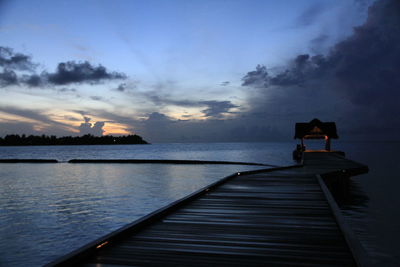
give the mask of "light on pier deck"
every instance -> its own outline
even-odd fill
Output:
[[[284,167],[236,173],[200,190],[90,244],[48,265],[51,266],[215,266],[368,266],[368,261],[359,243],[351,234],[350,228],[343,225],[343,219],[321,176],[328,174],[338,179],[366,172],[367,167],[331,152],[319,153],[306,152],[302,164]]]

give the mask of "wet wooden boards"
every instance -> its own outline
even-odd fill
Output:
[[[305,266],[349,266],[362,265],[362,260],[357,259],[361,255],[354,255],[357,251],[347,237],[342,224],[336,218],[341,214],[334,211],[338,207],[332,207],[333,198],[326,198],[329,191],[321,189],[321,178],[316,174],[333,173],[361,173],[367,170],[365,166],[330,153],[305,153],[303,165],[296,168],[276,168],[265,171],[256,171],[238,174],[226,178],[223,182],[199,192],[190,199],[175,203],[170,209],[161,211],[161,216],[157,212],[144,221],[134,224],[123,230],[95,242],[49,265],[50,266],[76,265],[87,266]]]

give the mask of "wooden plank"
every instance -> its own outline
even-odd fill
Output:
[[[286,168],[275,168],[234,174],[196,192],[191,195],[141,219],[116,232],[96,241],[47,266],[63,266],[80,264],[84,266],[100,265],[105,266],[154,266],[158,265],[191,266],[261,266],[267,265],[286,266],[319,266],[323,265],[336,266],[364,266],[362,261],[358,260],[361,251],[354,248],[341,224],[341,213],[331,207],[330,199],[316,174],[325,173],[336,176],[345,174],[365,172],[366,166],[347,160],[340,156],[329,153],[305,153],[302,166],[297,165]]]
[[[310,263],[327,263],[329,258],[330,264],[346,265],[352,263],[352,258],[335,222],[329,212],[324,215],[316,214],[298,215],[296,208],[291,211],[276,209],[274,215],[268,207],[260,205],[242,209],[236,208],[235,203],[246,203],[246,201],[279,199],[283,198],[287,201],[297,204],[297,200],[309,199],[308,207],[312,207],[313,202],[323,202],[327,205],[324,195],[320,192],[310,199],[301,187],[298,192],[283,190],[278,186],[279,193],[269,190],[263,190],[258,187],[229,186],[233,184],[247,183],[249,175],[242,175],[233,179],[227,184],[222,185],[217,189],[207,194],[208,202],[224,199],[225,204],[211,210],[203,201],[194,200],[173,213],[166,216],[163,220],[152,226],[140,236],[134,235],[116,245],[99,252],[94,260],[100,263],[109,263],[114,262],[130,264],[141,264],[128,256],[138,252],[154,254],[170,263],[168,258],[163,254],[179,253],[179,257],[191,255],[191,261],[199,261],[199,254],[214,255],[218,259],[219,265],[229,265],[225,260],[232,256],[239,256],[243,259],[249,260],[249,258],[260,257],[258,264],[273,263],[278,264],[284,257],[288,265],[295,265],[299,261]],[[227,234],[242,233],[245,228],[248,232],[245,241],[236,235],[228,241],[224,238]],[[186,235],[196,231],[202,233],[189,239],[182,238],[181,229],[186,229]],[[313,188],[318,188],[318,183],[315,177],[308,175],[308,183],[313,184]],[[307,241],[304,237],[308,235],[314,235],[317,233],[323,233]],[[228,200],[233,205],[233,209],[225,205]],[[152,235],[149,239],[149,231],[157,231]],[[169,237],[171,232],[177,235],[173,238]],[[274,235],[272,230],[282,230]],[[269,179],[268,175],[264,174],[263,179]],[[149,255],[149,264],[154,263]],[[291,188],[296,189],[296,183]],[[258,241],[253,239],[258,235]],[[285,176],[292,177],[292,173]],[[318,250],[318,257],[314,254]],[[263,186],[268,186],[267,182]],[[296,238],[292,237],[296,233]]]
[[[101,248],[114,242],[116,242],[120,239],[125,237],[125,235],[137,232],[146,226],[189,202],[225,183],[235,177],[241,175],[241,173],[235,173],[209,185],[204,187],[193,193],[170,204],[147,215],[113,232],[87,244],[45,265],[46,266],[70,266],[79,262]],[[282,170],[301,167],[301,165],[296,165],[252,171],[241,172],[247,174],[262,172],[269,172],[278,170]]]
[[[373,266],[372,262],[369,256],[366,251],[361,244],[350,227],[346,222],[344,218],[341,214],[340,209],[337,205],[334,199],[329,190],[326,186],[321,176],[318,173],[317,178],[322,190],[327,198],[329,204],[332,211],[341,230],[344,235],[347,242],[354,256],[358,266],[365,267]]]

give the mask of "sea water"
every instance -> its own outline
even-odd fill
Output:
[[[178,159],[253,162],[284,166],[293,164],[291,153],[294,147],[294,142],[287,143],[233,143],[205,144],[163,144],[141,145],[83,146],[0,147],[0,158],[33,158],[56,159],[62,162],[57,164],[0,164],[0,266],[40,266],[114,230],[234,172],[260,168],[256,166],[234,165],[188,165],[166,164],[69,164],[65,162],[71,159]],[[370,174],[353,177],[354,200],[360,199],[363,201],[352,201],[341,205],[348,221],[355,230],[363,244],[378,263],[396,266],[399,262],[400,234],[398,228],[400,217],[397,208],[400,204],[398,190],[400,183],[398,175],[400,171],[397,153],[400,148],[400,143],[337,143],[336,148],[344,150],[350,158],[370,166]]]

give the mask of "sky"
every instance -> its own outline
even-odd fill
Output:
[[[229,142],[290,140],[293,136],[294,123],[319,118],[323,121],[336,121],[339,135],[352,140],[359,139],[399,140],[400,128],[399,110],[400,66],[400,2],[393,0],[323,0],[243,1],[239,0],[133,1],[40,1],[0,0],[0,136],[11,134],[44,134],[57,136],[91,134],[97,135],[108,134],[116,135],[139,134],[149,142]]]

